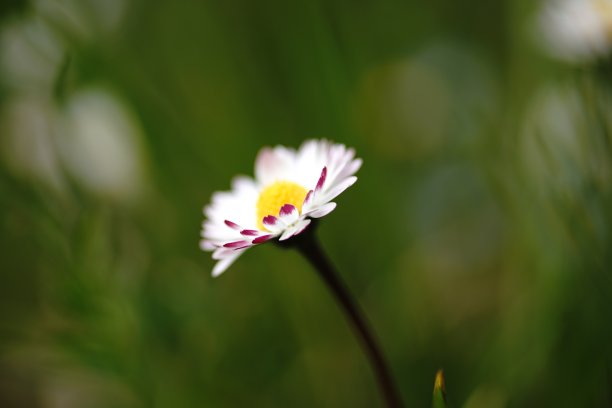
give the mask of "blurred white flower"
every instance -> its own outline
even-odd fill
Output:
[[[0,115],[0,145],[3,159],[11,171],[30,181],[39,182],[60,192],[63,188],[64,183],[61,165],[54,144],[57,119],[57,114],[52,104],[48,101],[33,97],[10,98]]]
[[[134,116],[118,98],[103,88],[76,91],[61,89],[67,98],[60,103],[52,98],[62,71],[62,62],[67,61],[71,50],[102,34],[110,35],[118,29],[126,9],[126,0],[34,0],[26,14],[7,23],[0,27],[0,83],[7,94],[0,109],[0,156],[15,175],[63,192],[66,185],[64,177],[68,172],[87,192],[124,202],[135,199],[143,189],[143,158],[141,146],[142,132]]]
[[[66,174],[70,175],[81,187],[91,194],[117,202],[129,203],[137,199],[146,188],[145,163],[142,145],[143,136],[141,128],[131,111],[108,91],[102,88],[92,88],[79,91],[68,98],[65,109],[61,110],[48,99],[36,97],[10,99],[2,111],[0,117],[0,145],[3,159],[15,174],[54,188],[58,191],[64,190]]]
[[[0,82],[13,90],[48,94],[52,89],[63,60],[75,44],[82,45],[106,35],[113,35],[119,28],[127,9],[126,0],[35,0],[27,18],[16,19],[2,25],[0,33]]]
[[[131,112],[116,98],[110,93],[102,89],[81,90],[69,99],[63,118],[63,131],[58,139],[59,152],[67,169],[75,179],[91,192],[114,199],[129,201],[135,198],[142,192],[144,184],[143,176],[144,166],[141,146],[142,134],[140,127]]]
[[[34,93],[48,95],[51,91],[62,59],[65,52],[63,43],[54,30],[42,19],[33,17],[28,19],[13,21],[5,25],[0,33],[0,80],[2,84],[12,91]]]
[[[607,56],[612,48],[612,0],[546,0],[538,17],[538,38],[540,43],[551,56],[570,62],[586,62]]]
[[[331,201],[354,183],[358,179],[354,175],[361,166],[363,160],[354,158],[355,151],[340,144],[333,144],[325,140],[311,140],[303,143],[297,151],[286,147],[264,148],[259,152],[255,165],[255,179],[242,176],[234,179],[231,191],[213,193],[212,203],[204,208],[206,219],[203,224],[201,246],[202,250],[213,251],[213,259],[218,260],[212,272],[213,276],[221,275],[246,249],[277,237],[283,241],[302,232],[310,223],[312,218],[320,218],[334,210],[337,204]]]

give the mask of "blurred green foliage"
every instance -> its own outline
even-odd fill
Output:
[[[244,1],[40,0],[2,3],[0,33],[0,407],[234,407],[238,406],[371,407],[381,404],[370,370],[340,311],[316,275],[298,255],[267,244],[247,253],[219,279],[210,278],[213,261],[197,248],[203,208],[214,191],[227,189],[234,174],[250,174],[258,148],[279,143],[295,147],[308,138],[325,137],[354,147],[364,162],[357,184],[338,198],[339,208],[320,224],[320,239],[373,322],[408,407],[431,405],[431,378],[439,367],[445,368],[451,407],[609,407],[612,387],[612,289],[610,240],[612,203],[611,99],[609,74],[570,68],[542,57],[528,35],[537,4],[529,1],[413,2],[397,1]]]

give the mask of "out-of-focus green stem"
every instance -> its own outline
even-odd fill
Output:
[[[360,341],[372,367],[378,383],[380,391],[388,407],[393,408],[403,407],[400,394],[393,381],[389,367],[375,339],[372,331],[362,311],[335,270],[319,243],[312,227],[292,240],[290,246],[294,246],[310,263],[317,271],[332,293],[345,314],[356,335]]]

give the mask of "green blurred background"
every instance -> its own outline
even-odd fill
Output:
[[[568,67],[544,57],[533,38],[537,1],[488,1],[284,1],[1,0],[0,23],[0,407],[373,407],[381,404],[369,366],[338,308],[316,275],[297,254],[268,244],[246,253],[221,278],[211,279],[212,259],[198,248],[202,209],[214,191],[228,189],[234,174],[252,174],[253,161],[261,146],[280,144],[296,147],[305,139],[323,137],[352,146],[365,161],[357,183],[338,198],[339,207],[319,225],[320,240],[372,321],[408,407],[429,407],[435,372],[444,367],[451,407],[603,407],[612,405],[612,291],[610,236],[612,221],[611,95],[608,76],[592,69]]]

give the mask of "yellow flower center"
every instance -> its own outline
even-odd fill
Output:
[[[261,229],[265,229],[262,219],[269,215],[278,216],[280,208],[285,204],[293,204],[301,214],[303,202],[307,194],[307,190],[301,186],[293,182],[287,181],[276,181],[263,189],[260,194],[259,198],[256,205],[258,226]]]

